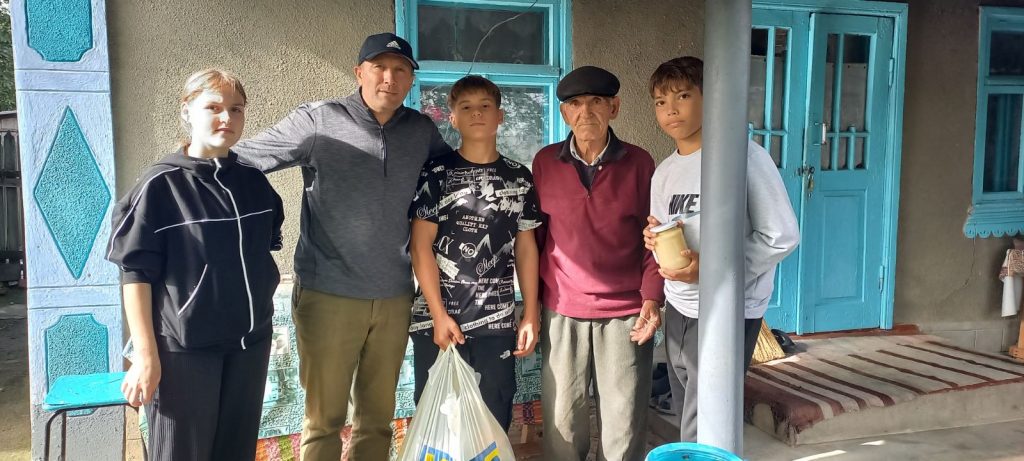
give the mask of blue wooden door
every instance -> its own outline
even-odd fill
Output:
[[[884,218],[882,214],[884,196],[885,156],[892,138],[889,129],[887,104],[891,89],[893,21],[887,18],[849,15],[813,14],[812,19],[809,95],[803,176],[803,250],[801,254],[802,293],[799,331],[810,332],[878,327],[881,323],[883,268]]]
[[[782,262],[776,275],[776,291],[765,317],[772,327],[803,333],[876,327],[880,325],[883,301],[881,294],[885,234],[883,210],[883,183],[886,173],[885,155],[892,140],[888,120],[893,52],[893,22],[891,18],[772,9],[755,9],[753,19],[750,106],[751,136],[766,148],[775,160],[801,224],[802,242],[797,252]]]
[[[805,71],[809,54],[807,48],[810,26],[810,15],[805,12],[753,9],[748,117],[752,139],[766,148],[771,155],[787,188],[793,208],[799,213],[802,202],[802,178],[798,173],[803,163],[803,136],[806,123],[806,93],[807,75]],[[798,323],[799,281],[799,248],[781,263],[776,272],[774,293],[765,316],[769,326],[787,331],[796,331]]]

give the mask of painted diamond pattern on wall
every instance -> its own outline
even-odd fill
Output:
[[[91,0],[25,0],[25,11],[27,39],[29,47],[39,52],[43,59],[53,62],[75,62],[80,60],[87,51],[93,47],[92,12]]]
[[[76,279],[81,277],[110,202],[111,195],[73,111],[66,107],[55,137],[47,153],[47,157],[33,191],[34,198],[68,269]]]
[[[46,384],[48,389],[58,377],[69,375],[78,375],[109,372],[108,337],[108,328],[96,320],[92,314],[71,314],[61,316],[59,321],[45,330],[45,350]],[[93,410],[70,411],[69,416],[78,416],[92,414]]]

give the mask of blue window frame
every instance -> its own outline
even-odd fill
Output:
[[[1024,49],[1024,9],[981,7],[979,47],[979,63],[973,178],[972,206],[964,227],[964,233],[969,237],[982,237],[1011,235],[1024,232],[1024,137]]]
[[[410,41],[420,68],[406,104],[430,116],[438,125],[445,140],[456,147],[460,144],[458,134],[448,122],[447,94],[453,82],[470,73],[482,75],[495,82],[502,91],[502,108],[505,112],[505,121],[499,129],[498,146],[500,153],[530,166],[535,153],[543,146],[564,138],[569,133],[560,116],[555,90],[559,80],[570,68],[571,32],[569,0],[396,0],[396,32]]]

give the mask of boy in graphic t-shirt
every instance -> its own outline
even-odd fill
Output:
[[[462,143],[457,152],[428,161],[421,173],[410,215],[413,220],[410,245],[413,268],[422,292],[415,302],[411,332],[415,356],[415,401],[420,399],[431,366],[440,349],[455,344],[463,358],[481,375],[480,389],[484,401],[499,423],[507,430],[511,422],[512,402],[516,390],[515,358],[531,354],[537,342],[540,323],[538,297],[538,250],[533,230],[540,225],[540,214],[531,173],[526,167],[499,154],[496,143],[498,125],[503,121],[500,90],[494,83],[480,76],[470,75],[454,83],[448,98],[451,125],[460,132]],[[514,269],[518,274],[524,307],[522,320],[516,326]]]

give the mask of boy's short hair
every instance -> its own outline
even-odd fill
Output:
[[[649,82],[649,90],[651,97],[655,96],[655,91],[678,90],[681,85],[688,83],[696,87],[703,93],[703,60],[692,56],[674,58],[659,65],[651,76]]]
[[[494,99],[496,106],[500,108],[501,104],[501,92],[497,85],[485,77],[478,75],[467,75],[454,83],[448,95],[447,103],[449,108],[453,108],[459,99],[466,94],[477,91],[483,92]]]

